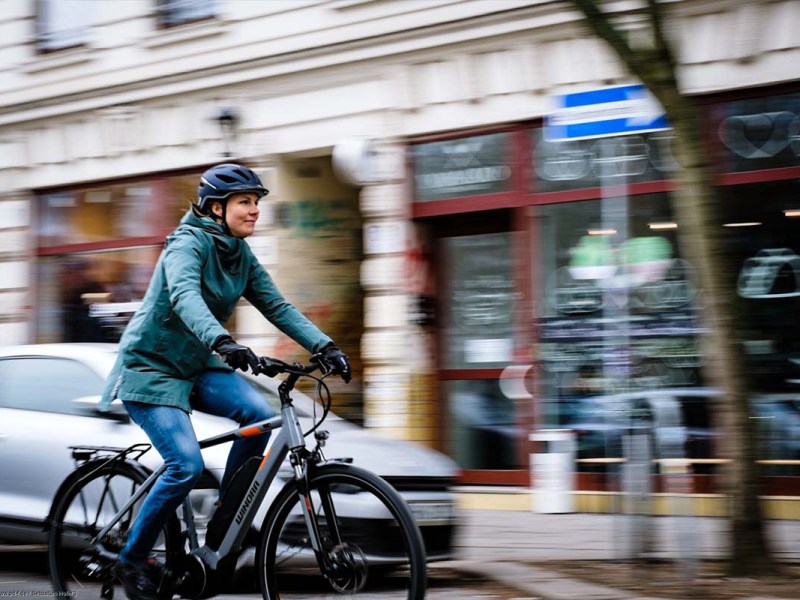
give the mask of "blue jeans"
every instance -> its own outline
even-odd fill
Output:
[[[159,452],[167,468],[144,499],[141,509],[130,530],[126,544],[118,558],[123,563],[140,564],[145,562],[164,525],[186,497],[202,474],[204,464],[199,445],[189,415],[179,408],[135,402],[123,402],[129,415],[146,433],[155,449]],[[191,409],[232,419],[244,426],[275,416],[275,412],[266,399],[247,382],[232,371],[207,370],[198,378],[191,399]],[[220,489],[221,495],[237,470],[248,458],[263,454],[270,434],[242,438],[232,443]]]

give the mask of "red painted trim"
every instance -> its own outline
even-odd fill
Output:
[[[619,193],[634,196],[669,192],[677,188],[676,182],[668,180],[632,183],[625,186],[616,186],[606,191],[599,187],[554,192],[532,193],[508,192],[452,199],[416,202],[412,205],[412,218],[421,218],[481,211],[508,208],[516,208],[526,206],[598,199],[602,197],[604,193],[611,194],[619,187]]]
[[[97,252],[122,249],[144,247],[159,246],[163,245],[166,235],[151,236],[127,238],[98,242],[90,242],[59,245],[47,247],[39,247],[36,251],[37,256],[52,256],[66,254]]]
[[[502,485],[526,487],[530,487],[530,475],[528,470],[464,470],[461,472],[460,483],[467,485],[477,485],[481,484],[490,485]]]
[[[607,189],[599,187],[553,192],[546,192],[531,194],[526,204],[536,205],[595,199],[599,199],[606,195],[612,195],[617,194],[631,196],[661,193],[672,191],[676,188],[676,182],[669,180],[661,180],[657,181],[632,183],[625,185],[612,186]]]
[[[469,380],[498,379],[504,370],[501,368],[486,368],[482,369],[440,369],[438,379],[442,381]]]
[[[500,209],[519,206],[522,202],[520,194],[516,192],[503,192],[499,193],[452,199],[414,202],[412,206],[412,218],[419,218]]]
[[[800,166],[787,167],[743,172],[727,173],[715,175],[715,185],[725,186],[757,183],[800,178]]]

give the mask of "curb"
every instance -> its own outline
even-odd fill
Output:
[[[544,600],[666,600],[668,599],[639,596],[629,592],[583,581],[567,578],[561,574],[534,566],[513,562],[491,562],[487,563],[456,561],[450,566],[465,573],[494,581]]]

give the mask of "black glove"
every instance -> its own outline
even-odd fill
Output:
[[[326,373],[336,374],[340,375],[345,383],[349,383],[351,379],[351,369],[348,356],[337,346],[331,344],[322,349],[321,354],[321,362]]]
[[[215,343],[212,349],[219,354],[228,365],[235,369],[239,369],[246,372],[249,368],[253,373],[257,373],[259,366],[259,358],[249,347],[238,344],[229,336],[220,336]]]

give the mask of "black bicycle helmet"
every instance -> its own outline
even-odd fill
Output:
[[[197,207],[204,213],[209,213],[212,201],[224,201],[231,195],[236,193],[249,192],[256,193],[261,198],[269,193],[256,173],[247,167],[231,163],[224,163],[210,168],[201,175],[198,191]]]

